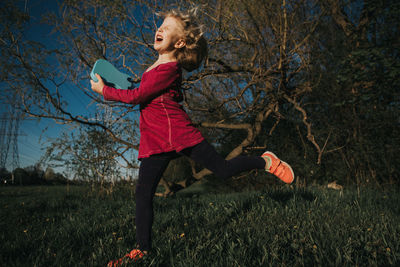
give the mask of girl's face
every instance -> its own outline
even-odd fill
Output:
[[[183,34],[183,26],[179,20],[171,16],[165,18],[161,26],[157,30],[155,35],[154,46],[155,50],[160,54],[166,52],[170,52],[176,49],[181,48],[186,45],[183,39],[182,40]]]

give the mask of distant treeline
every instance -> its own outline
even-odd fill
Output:
[[[3,185],[57,185],[71,183],[71,181],[66,178],[63,174],[57,173],[51,168],[47,168],[45,171],[39,168],[34,166],[23,168],[17,168],[11,172],[4,168],[0,170],[0,183]]]

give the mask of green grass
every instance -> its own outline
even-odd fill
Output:
[[[182,194],[168,199],[156,198],[153,242],[154,248],[151,254],[135,265],[140,266],[322,266],[375,266],[398,265],[400,261],[400,195],[397,189],[383,190],[363,189],[359,192],[353,188],[345,189],[342,195],[335,191],[315,188],[299,189],[280,187],[265,191],[219,195],[215,194]],[[134,199],[133,188],[119,188],[109,195],[94,193],[84,187],[35,186],[31,187],[0,187],[0,266],[105,266],[108,261],[121,256],[135,246]]]

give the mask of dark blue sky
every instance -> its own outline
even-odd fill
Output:
[[[20,135],[18,139],[19,157],[20,162],[19,167],[23,167],[31,166],[39,162],[45,151],[46,147],[50,147],[51,141],[60,136],[61,132],[66,131],[70,133],[77,130],[76,125],[65,125],[57,123],[53,120],[49,119],[40,119],[28,118],[20,123]],[[16,0],[15,2],[21,10],[25,10],[30,16],[29,24],[26,27],[26,34],[25,38],[39,42],[44,45],[49,49],[53,49],[58,48],[57,37],[57,33],[53,31],[53,26],[41,23],[42,17],[49,13],[59,13],[59,1],[55,0]],[[92,117],[96,110],[96,106],[91,99],[72,83],[62,85],[62,98],[67,104],[67,110],[74,116],[78,115]],[[10,147],[6,167],[9,171],[13,169],[12,162],[12,148]],[[89,70],[87,76],[87,88],[90,88]],[[56,168],[56,172],[64,172],[65,168]],[[44,169],[48,166],[42,166]]]
[[[68,130],[67,126],[58,124],[49,119],[43,119],[39,120],[30,118],[20,122],[20,135],[18,139],[18,143],[20,167],[25,167],[33,165],[38,162],[44,153],[44,149],[49,145],[49,140],[58,136],[63,129]],[[19,0],[17,3],[19,7],[30,15],[30,22],[27,26],[26,33],[26,39],[34,40],[46,45],[47,48],[55,48],[57,45],[56,39],[57,35],[51,32],[52,27],[40,22],[42,16],[50,12],[58,12],[58,3],[54,0]],[[90,102],[89,98],[71,85],[65,88],[67,93],[63,95],[69,104],[69,109],[75,113],[83,115],[87,113]],[[10,147],[6,167],[8,170],[12,170],[12,147]],[[7,107],[2,108],[4,111]],[[60,169],[57,171],[64,171]]]

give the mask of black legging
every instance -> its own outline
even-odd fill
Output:
[[[226,160],[215,151],[214,147],[204,140],[200,143],[192,147],[184,149],[180,153],[172,152],[158,154],[142,159],[139,171],[139,179],[136,188],[136,237],[140,250],[147,251],[151,249],[151,231],[153,220],[153,198],[158,184],[171,159],[178,157],[182,154],[189,157],[193,160],[211,171],[217,176],[223,179],[227,178],[244,171],[254,169],[265,169],[265,162],[263,158],[256,156],[239,156],[230,160]]]

